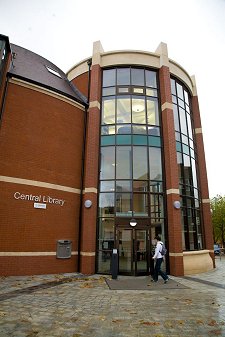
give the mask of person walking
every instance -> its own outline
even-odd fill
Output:
[[[161,270],[161,265],[163,261],[163,257],[161,253],[163,242],[162,242],[160,237],[158,235],[154,238],[156,241],[156,246],[154,256],[151,258],[156,261],[155,262],[154,273],[152,281],[155,282],[159,281],[158,280],[158,275],[160,275],[163,279],[165,284],[166,283],[169,281],[169,277]]]

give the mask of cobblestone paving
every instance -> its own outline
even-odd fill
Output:
[[[216,260],[217,268],[213,271],[187,278],[171,278],[188,287],[184,289],[162,289],[149,291],[135,290],[110,290],[103,276],[96,276],[85,277],[78,274],[48,275],[27,277],[9,277],[0,279],[0,337],[80,337],[163,337],[167,336],[176,337],[187,337],[225,336],[225,291],[217,285],[225,285],[225,257]]]

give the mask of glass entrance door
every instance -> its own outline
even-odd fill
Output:
[[[148,230],[142,229],[123,229],[119,228],[117,231],[117,244],[119,255],[119,274],[132,275],[144,275],[148,274],[149,268],[149,235]]]

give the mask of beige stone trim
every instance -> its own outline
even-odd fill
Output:
[[[196,128],[195,130],[195,134],[202,134],[202,128]]]
[[[59,100],[63,101],[80,109],[84,111],[85,111],[85,107],[77,102],[67,97],[62,95],[63,94],[56,93],[50,90],[37,85],[33,84],[27,82],[16,78],[13,78],[9,80],[10,83],[24,87],[44,94],[55,98]]]
[[[184,251],[183,254],[185,256],[199,255],[204,254],[208,254],[209,252],[209,250],[204,249],[206,250],[191,251]]]
[[[100,41],[95,41],[93,44],[93,52],[92,61],[92,65],[101,64],[101,54],[105,53],[104,52],[102,45]]]
[[[169,63],[168,54],[167,44],[162,42],[161,42],[156,50],[156,54],[157,52],[160,56],[160,67],[165,66],[169,67]]]
[[[180,79],[189,87],[191,93],[195,95],[197,91],[196,88],[195,77],[190,77],[186,70],[174,61],[168,58],[168,52],[166,43],[161,42],[155,52],[156,53],[137,50],[119,50],[107,52],[104,52],[100,40],[94,43],[93,49],[93,53],[92,64],[99,64],[102,68],[111,66],[120,65],[132,65],[147,66],[152,67],[158,69],[162,66],[168,66],[171,74]],[[88,67],[87,62],[90,58],[88,58],[75,65],[68,71],[67,76],[70,81],[82,74],[88,71]]]
[[[173,104],[168,102],[165,102],[161,107],[162,111],[166,110],[164,109],[169,109],[173,110]]]
[[[192,94],[193,94],[193,83],[191,78],[187,72],[184,68],[174,61],[170,59],[169,60],[169,69],[171,74],[176,75],[174,76],[182,80],[189,88]]]
[[[56,256],[56,252],[0,252],[0,256],[4,257],[8,256],[6,257],[15,256],[21,256],[19,257],[26,256]],[[70,255],[78,255],[78,251],[74,251],[70,253],[72,254]]]
[[[193,96],[197,96],[198,95],[197,92],[196,80],[194,75],[192,75],[191,78],[193,85]]]
[[[68,71],[66,74],[69,81],[71,81],[75,78],[89,71],[89,67],[87,62],[91,59],[89,58],[87,58],[76,64],[70,69]]]
[[[80,255],[83,256],[94,256],[97,254],[94,252],[81,252]]]
[[[101,67],[105,67],[119,65],[137,65],[150,66],[156,68],[160,68],[160,56],[154,53],[147,52],[143,51],[133,50],[116,50],[118,51],[107,52],[101,55]]]
[[[183,253],[175,253],[169,252],[169,256],[176,256],[174,257],[178,256],[178,257],[182,256],[183,258]]]
[[[202,199],[202,203],[206,204],[209,203],[210,205],[210,199]]]
[[[78,189],[61,185],[59,185],[43,182],[31,180],[24,179],[12,177],[4,176],[0,176],[0,181],[10,183],[17,184],[21,184],[26,185],[39,187],[51,189],[59,190],[72,193],[79,194],[81,193],[80,189]]]
[[[92,108],[96,108],[96,107],[100,110],[101,105],[100,104],[98,101],[93,101],[92,102],[91,101],[89,105],[89,109]]]
[[[179,189],[170,189],[166,191],[167,196],[168,195],[171,194],[178,194],[179,196]]]
[[[90,193],[96,193],[97,195],[98,191],[96,188],[86,188],[83,190],[83,194]]]

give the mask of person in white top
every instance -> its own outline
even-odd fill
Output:
[[[163,261],[163,257],[161,253],[162,247],[163,242],[162,242],[160,237],[158,236],[157,235],[154,239],[156,240],[156,246],[154,256],[151,258],[156,261],[155,262],[154,273],[152,281],[155,282],[159,281],[158,280],[158,275],[160,275],[163,279],[165,284],[166,283],[167,283],[169,279],[169,278],[161,269],[161,265]]]

